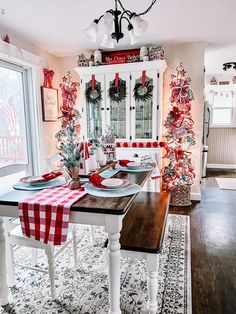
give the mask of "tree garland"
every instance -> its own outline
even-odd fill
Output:
[[[118,81],[118,85],[116,88],[115,83],[115,78],[111,83],[110,88],[108,90],[108,96],[111,100],[113,102],[119,103],[123,101],[126,97],[126,85],[125,81],[124,81],[120,79]]]
[[[100,83],[99,85],[96,81],[95,84],[94,88],[93,90],[92,85],[87,88],[85,92],[85,96],[86,100],[88,103],[97,104],[102,101],[102,93]]]
[[[146,102],[148,100],[152,98],[152,92],[154,87],[155,86],[151,85],[151,81],[146,81],[143,87],[142,83],[136,83],[133,90],[134,94],[133,97],[134,95],[135,100],[139,102],[140,101]]]

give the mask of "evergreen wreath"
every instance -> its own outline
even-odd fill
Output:
[[[113,102],[119,103],[123,101],[126,97],[126,86],[125,81],[124,81],[120,79],[118,81],[118,85],[116,88],[115,84],[115,80],[112,81],[109,89],[108,90],[108,96],[111,100]]]
[[[134,93],[134,95],[133,95],[136,101],[142,101],[144,102],[152,98],[152,93],[154,86],[149,83],[152,81],[146,81],[144,86],[143,88],[142,83],[136,83],[133,91]]]
[[[86,100],[88,103],[97,104],[102,100],[102,93],[100,83],[99,85],[96,81],[95,84],[94,89],[92,89],[92,85],[86,88],[85,92],[85,96]]]

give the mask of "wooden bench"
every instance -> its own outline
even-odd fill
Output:
[[[147,275],[148,301],[148,309],[150,313],[157,313],[157,298],[158,284],[157,280],[159,263],[159,259],[158,254],[161,252],[166,223],[169,205],[169,194],[165,192],[158,193],[152,192],[140,192],[128,212],[124,219],[122,228],[120,241],[121,245],[121,252],[122,256],[126,257],[142,259],[146,259]]]

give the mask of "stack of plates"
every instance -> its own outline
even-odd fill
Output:
[[[102,187],[96,187],[91,184],[93,183],[89,183],[85,185],[85,191],[89,194],[94,196],[103,197],[119,197],[128,196],[134,194],[135,194],[141,191],[141,187],[138,185],[129,180],[123,179],[109,178],[111,179],[104,179],[102,182]]]
[[[57,177],[51,180],[46,181],[43,177],[39,176],[29,176],[27,177],[21,178],[19,182],[15,183],[13,186],[13,188],[21,190],[39,190],[54,187],[60,186],[66,183],[64,177]]]
[[[92,187],[100,190],[104,190],[111,191],[118,190],[129,187],[130,186],[133,184],[132,181],[125,179],[110,178],[108,179],[104,179],[101,184],[102,184],[103,187],[96,187],[94,186]]]

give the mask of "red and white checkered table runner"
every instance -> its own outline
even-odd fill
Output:
[[[65,241],[66,243],[69,223],[70,207],[87,193],[83,190],[71,190],[64,186],[59,187],[43,190],[18,204],[19,215],[23,234],[27,237],[46,243],[50,243],[56,245],[62,245]]]

